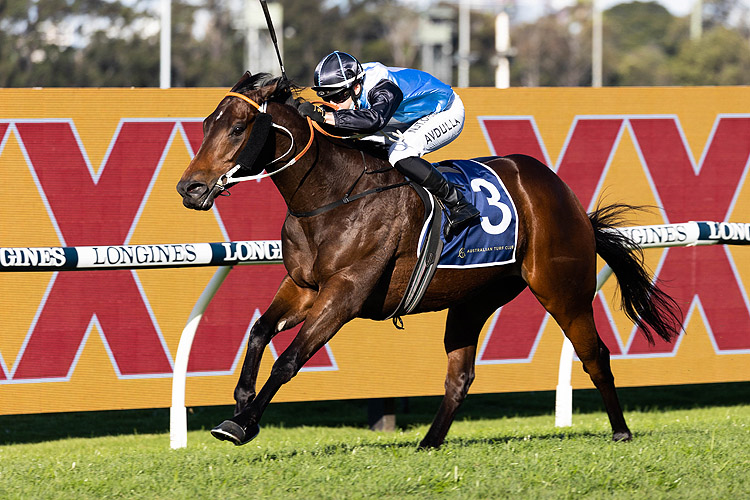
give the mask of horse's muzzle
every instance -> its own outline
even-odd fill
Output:
[[[182,197],[184,207],[196,210],[208,210],[212,208],[216,195],[222,190],[215,184],[213,188],[209,188],[207,184],[202,182],[187,180],[181,180],[176,187],[177,191]]]

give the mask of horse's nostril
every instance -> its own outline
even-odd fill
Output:
[[[207,189],[207,185],[205,183],[195,182],[187,186],[186,191],[187,194],[194,197],[199,196],[205,193]]]
[[[205,183],[201,182],[193,181],[194,182],[186,181],[182,181],[178,183],[177,188],[178,192],[183,196],[194,198],[198,198],[205,194],[208,189],[208,187]]]

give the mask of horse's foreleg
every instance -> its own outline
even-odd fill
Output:
[[[445,383],[445,394],[438,411],[429,430],[419,445],[420,448],[437,448],[442,444],[460,406],[464,400],[475,375],[474,368],[478,336],[487,317],[474,310],[465,310],[461,308],[451,308],[448,312],[444,342],[448,360],[448,368]]]
[[[322,347],[328,342],[343,325],[354,317],[361,307],[365,297],[355,282],[344,277],[331,280],[319,293],[306,315],[304,324],[295,338],[289,346],[279,357],[274,364],[268,379],[258,393],[241,412],[212,430],[212,434],[219,439],[232,441],[235,445],[246,444],[259,433],[258,423],[268,404],[281,387],[295,376],[306,362]],[[370,290],[366,287],[361,288],[365,290]]]
[[[247,349],[239,379],[234,392],[234,398],[236,402],[235,415],[239,414],[256,396],[255,388],[258,372],[262,356],[265,348],[277,333],[294,327],[304,320],[307,311],[314,300],[315,294],[314,290],[299,288],[288,275],[283,280],[270,306],[264,313],[253,325],[249,335]]]

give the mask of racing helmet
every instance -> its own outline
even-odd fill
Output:
[[[312,89],[324,100],[338,103],[343,101],[350,96],[354,99],[353,87],[363,79],[364,71],[360,62],[353,56],[345,52],[335,51],[321,59],[314,72],[314,85]]]

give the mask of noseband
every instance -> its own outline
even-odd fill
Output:
[[[308,116],[307,120],[310,130],[310,137],[308,142],[301,152],[281,167],[273,171],[260,174],[240,177],[233,177],[242,167],[246,167],[255,160],[267,138],[269,127],[275,127],[289,136],[291,143],[287,151],[277,158],[265,165],[263,169],[281,160],[290,154],[294,147],[295,141],[293,134],[286,127],[273,123],[272,119],[268,119],[267,124],[258,128],[254,125],[247,143],[238,157],[238,163],[231,169],[220,177],[215,186],[221,191],[226,190],[228,184],[251,180],[257,180],[277,174],[296,163],[310,148],[314,139],[314,133],[312,121]],[[248,103],[259,111],[259,116],[270,116],[266,113],[267,102],[259,104],[245,95],[235,92],[228,92],[225,97],[236,97]],[[261,146],[255,145],[255,139],[260,139]]]

